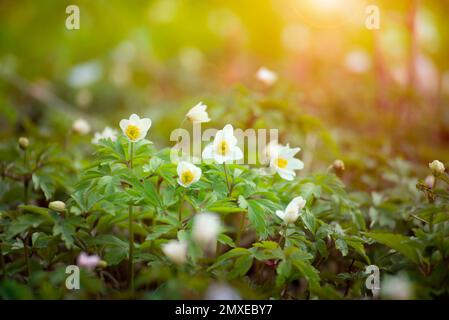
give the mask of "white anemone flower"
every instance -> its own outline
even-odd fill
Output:
[[[217,163],[222,164],[229,161],[239,160],[243,158],[243,153],[241,149],[237,146],[237,139],[234,135],[233,129],[232,125],[228,124],[222,129],[218,131],[214,139],[214,142],[205,147],[202,153],[202,157],[205,159],[214,159]]]
[[[259,81],[268,86],[270,86],[272,85],[277,81],[278,77],[277,73],[274,72],[265,67],[260,67],[262,68],[259,68],[256,74],[256,77]]]
[[[73,122],[72,129],[75,133],[82,135],[85,135],[89,133],[90,131],[90,127],[89,123],[85,120],[81,118],[79,118]]]
[[[180,265],[186,262],[187,258],[187,243],[184,241],[180,241],[172,240],[162,245],[162,250],[165,255],[173,262],[179,265]]]
[[[181,161],[180,163],[179,161],[177,168],[178,178],[178,182],[181,186],[186,187],[188,187],[199,180],[201,177],[202,172],[201,168],[198,167],[189,162],[185,161]]]
[[[120,127],[127,138],[132,142],[136,142],[144,139],[152,123],[149,118],[144,118],[140,119],[139,115],[132,114],[129,119],[122,119],[120,122]]]
[[[186,118],[190,120],[193,123],[199,123],[207,122],[211,121],[206,110],[207,106],[201,102],[199,102],[199,103],[190,109],[186,115]]]
[[[118,133],[118,131],[110,128],[111,127],[105,127],[105,129],[101,132],[96,132],[92,141],[93,144],[98,144],[100,140],[106,139],[110,139],[112,141],[116,141]]]
[[[194,218],[192,230],[192,236],[195,242],[203,248],[203,249],[211,251],[215,249],[218,233],[220,232],[221,224],[219,217],[215,214],[207,212],[197,214]]]
[[[303,169],[304,165],[302,161],[298,159],[294,158],[294,155],[300,151],[300,148],[291,148],[286,146],[276,148],[276,153],[271,155],[270,166],[273,169],[284,179],[289,181],[293,180],[296,175],[295,170],[299,170]]]
[[[306,204],[306,200],[303,197],[299,196],[293,199],[288,205],[285,210],[285,211],[278,210],[276,211],[276,215],[282,219],[286,224],[293,223],[298,219],[300,215],[300,211],[304,208]]]

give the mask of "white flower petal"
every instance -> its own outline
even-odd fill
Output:
[[[231,124],[227,124],[223,129],[223,139],[224,139],[229,142],[234,142],[235,138],[233,132],[234,132],[233,128]]]
[[[140,119],[139,124],[139,128],[143,131],[147,132],[151,126],[152,124],[151,119],[147,118],[142,118],[144,119]]]
[[[231,148],[231,154],[232,160],[239,160],[243,158],[243,153],[241,149],[239,147],[235,146]]]
[[[292,158],[288,160],[288,163],[287,168],[290,170],[300,170],[304,168],[304,164],[301,160],[294,158]]]
[[[140,119],[140,117],[136,114],[132,114],[129,119],[129,120],[137,125]]]
[[[130,122],[128,119],[124,119],[120,121],[119,125],[124,134],[126,135],[126,130]]]
[[[276,215],[283,220],[285,216],[285,212],[280,210],[276,210]]]
[[[213,143],[211,144],[210,144],[203,149],[202,156],[203,159],[213,159],[214,157],[214,148],[215,148]]]
[[[282,178],[289,181],[292,181],[296,175],[295,173],[287,170],[278,169],[277,171],[279,175]]]

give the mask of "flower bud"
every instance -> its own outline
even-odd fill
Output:
[[[183,241],[180,241],[172,240],[162,246],[162,250],[165,255],[172,261],[177,264],[180,265],[186,262],[187,258],[187,243]]]
[[[445,167],[443,163],[438,160],[434,160],[433,162],[429,163],[429,167],[431,170],[433,174],[437,176],[445,172]]]
[[[86,253],[85,252],[81,252],[78,257],[77,260],[77,265],[81,267],[85,268],[89,270],[94,270],[96,267],[101,265],[103,261],[101,260],[99,256],[95,254],[90,256]]]
[[[106,261],[102,260],[99,261],[97,266],[101,268],[106,268],[108,265]]]
[[[18,143],[21,149],[23,150],[27,149],[29,145],[29,141],[28,138],[24,137],[20,137],[18,141]]]
[[[54,201],[50,202],[48,207],[52,210],[59,212],[62,212],[66,210],[66,206],[64,202],[60,201]]]
[[[72,128],[74,132],[81,135],[85,135],[89,133],[90,131],[90,127],[89,123],[85,120],[81,118],[76,120],[73,123]]]
[[[434,187],[435,183],[435,177],[432,175],[430,175],[426,177],[424,183],[425,181],[425,185],[429,188],[432,189]]]
[[[333,167],[336,172],[341,172],[345,170],[345,165],[343,161],[338,159],[333,162]]]

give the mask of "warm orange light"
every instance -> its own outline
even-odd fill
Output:
[[[357,17],[357,15],[363,15],[364,11],[365,0],[292,0],[292,5],[299,16],[303,18],[306,23],[318,27],[335,27],[343,24]]]

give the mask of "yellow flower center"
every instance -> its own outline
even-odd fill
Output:
[[[180,179],[183,184],[187,185],[191,183],[193,181],[194,177],[193,173],[189,170],[182,172]]]
[[[282,169],[287,167],[288,163],[288,160],[287,160],[283,158],[277,158],[275,162],[276,166]]]
[[[135,125],[128,125],[128,127],[126,129],[126,134],[129,139],[133,141],[138,139],[138,138],[140,134],[140,128]]]
[[[229,151],[229,146],[227,142],[226,141],[222,141],[218,144],[217,149],[217,153],[221,155],[226,155]]]

